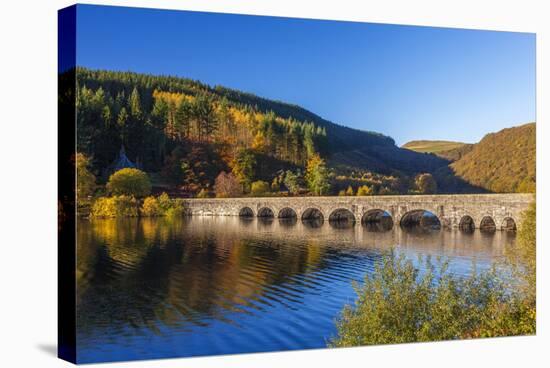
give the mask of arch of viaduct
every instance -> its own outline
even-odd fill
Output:
[[[485,223],[492,221],[497,229],[504,229],[511,224],[515,225],[519,222],[521,214],[535,198],[532,194],[517,194],[479,194],[457,195],[406,195],[351,197],[280,197],[238,198],[187,199],[183,200],[186,215],[199,216],[242,216],[269,217],[296,217],[301,219],[315,217],[320,217],[325,220],[346,216],[357,223],[362,223],[370,214],[377,213],[389,215],[395,224],[400,224],[406,216],[423,211],[428,211],[437,217],[442,226],[450,228],[462,226],[465,221],[469,221],[473,228],[480,228]]]

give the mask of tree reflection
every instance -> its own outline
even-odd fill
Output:
[[[79,336],[99,334],[126,334],[130,328],[138,335],[146,329],[158,334],[164,325],[182,331],[209,324],[216,320],[232,323],[236,313],[254,314],[275,306],[296,308],[303,303],[302,296],[318,287],[321,278],[330,285],[336,277],[349,278],[350,269],[360,273],[373,269],[372,264],[382,253],[378,250],[396,247],[426,253],[481,257],[500,253],[504,235],[499,233],[490,237],[479,232],[465,235],[461,232],[439,231],[429,233],[403,231],[397,226],[390,230],[374,232],[364,226],[336,229],[328,224],[311,227],[310,220],[286,219],[247,219],[236,217],[199,217],[195,218],[174,218],[79,221],[78,226],[77,299]]]
[[[281,301],[291,296],[284,288],[274,287],[290,281],[293,276],[323,267],[323,247],[287,239],[283,244],[273,239],[258,239],[258,228],[249,230],[256,236],[247,236],[238,231],[226,232],[227,226],[218,226],[219,233],[213,230],[213,224],[200,221],[190,224],[181,219],[168,220],[164,219],[128,219],[124,220],[100,220],[82,224],[79,228],[78,281],[78,322],[80,331],[85,333],[105,325],[107,320],[109,328],[121,329],[128,326],[156,330],[158,321],[168,325],[205,324],[211,318],[223,318],[225,311],[240,312],[259,307],[269,299],[266,294]],[[272,220],[268,223],[261,221],[254,222],[259,228],[274,225]],[[236,227],[242,230],[247,229],[249,225],[243,224]]]

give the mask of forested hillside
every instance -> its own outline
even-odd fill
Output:
[[[397,147],[393,139],[378,133],[348,128],[328,121],[298,106],[271,100],[220,86],[211,87],[198,81],[177,77],[95,70],[77,68],[77,124],[78,152],[84,155],[90,169],[101,185],[107,181],[122,147],[129,160],[152,177],[154,187],[174,188],[187,195],[213,195],[223,187],[227,195],[244,192],[254,194],[300,193],[337,194],[363,193],[374,194],[433,192],[474,192],[483,190],[478,182],[472,181],[476,187],[469,184],[468,175],[463,180],[454,176],[448,165],[451,158]],[[466,152],[463,145],[449,151],[457,159]],[[418,184],[417,177],[427,178],[426,174],[433,174],[437,182],[430,175],[428,185]]]
[[[447,160],[451,161],[451,162],[459,160],[461,158],[472,150],[474,146],[474,144],[464,144],[462,146],[448,150],[442,151],[437,152],[436,155]]]
[[[446,163],[439,158],[402,149],[396,146],[392,138],[373,132],[357,130],[332,123],[298,106],[271,100],[219,86],[211,87],[200,82],[183,78],[77,68],[78,151],[89,157],[91,168],[100,180],[106,180],[109,170],[121,147],[125,148],[127,156],[143,170],[154,174],[156,181],[175,186],[183,186],[192,191],[213,187],[215,179],[221,171],[232,172],[248,185],[255,180],[264,180],[276,187],[284,181],[284,173],[290,170],[299,175],[305,172],[308,160],[317,156],[329,162],[335,192],[349,185],[374,185],[374,193],[407,192],[415,174],[434,171]]]
[[[228,100],[213,93],[204,85],[190,80],[167,77],[156,77],[142,74],[95,71],[78,69],[78,147],[80,151],[93,155],[95,167],[105,169],[116,156],[121,145],[125,145],[128,156],[139,162],[147,172],[161,170],[166,159],[177,146],[184,146],[191,143],[216,149],[221,155],[234,155],[237,149],[251,149],[282,161],[297,165],[303,165],[308,155],[326,150],[327,141],[325,129],[310,122],[281,117],[270,111],[260,111],[252,106]]]
[[[536,123],[531,123],[516,127],[504,129],[496,133],[487,134],[480,142],[474,145],[471,151],[455,162],[450,165],[456,175],[470,183],[494,192],[534,192],[536,180]]]

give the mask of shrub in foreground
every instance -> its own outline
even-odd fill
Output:
[[[91,217],[96,218],[104,218],[127,217],[138,217],[138,202],[133,196],[119,195],[121,196],[104,197],[98,198],[93,204],[91,212]]]
[[[511,266],[513,273],[513,277],[517,285],[517,288],[524,296],[525,301],[535,309],[536,301],[536,206],[534,202],[522,215],[519,225],[516,244],[508,249],[506,254],[507,262]]]
[[[376,267],[375,273],[366,277],[363,286],[355,286],[358,298],[354,306],[346,306],[337,321],[337,335],[329,344],[334,347],[354,346],[375,344],[404,343],[455,339],[533,334],[535,330],[534,310],[518,295],[506,289],[506,283],[498,278],[494,270],[464,278],[457,278],[447,273],[447,265],[443,264],[436,270],[429,258],[422,260],[427,271],[422,274],[413,266],[412,262],[392,252]]]

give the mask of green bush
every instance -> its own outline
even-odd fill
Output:
[[[263,196],[269,193],[270,191],[270,186],[267,182],[263,181],[259,180],[261,181],[256,181],[251,184],[251,194],[254,196]]]
[[[150,194],[151,190],[151,184],[149,178],[146,173],[140,170],[132,168],[124,168],[111,175],[107,184],[107,190],[114,195],[126,195],[138,197],[144,197]]]
[[[170,217],[173,216],[181,216],[183,213],[183,203],[176,199],[170,199],[166,193],[162,193],[158,198],[159,205],[164,216]]]
[[[104,197],[98,198],[93,204],[91,212],[91,217],[96,218],[104,218],[127,217],[138,217],[138,202],[133,196],[119,195],[121,196]]]
[[[167,217],[175,217],[183,215],[183,206],[181,206],[181,203],[177,202],[174,203],[178,204],[166,210],[164,214]]]
[[[494,270],[464,278],[454,277],[447,272],[447,264],[443,263],[437,271],[429,258],[423,260],[426,270],[423,274],[402,256],[397,256],[392,251],[376,268],[374,273],[366,277],[364,286],[355,286],[358,298],[354,306],[346,306],[337,321],[337,336],[330,342],[330,346],[336,347],[458,339],[478,337],[487,337],[531,334],[535,333],[535,311],[520,295],[507,289],[507,283],[498,278]]]

